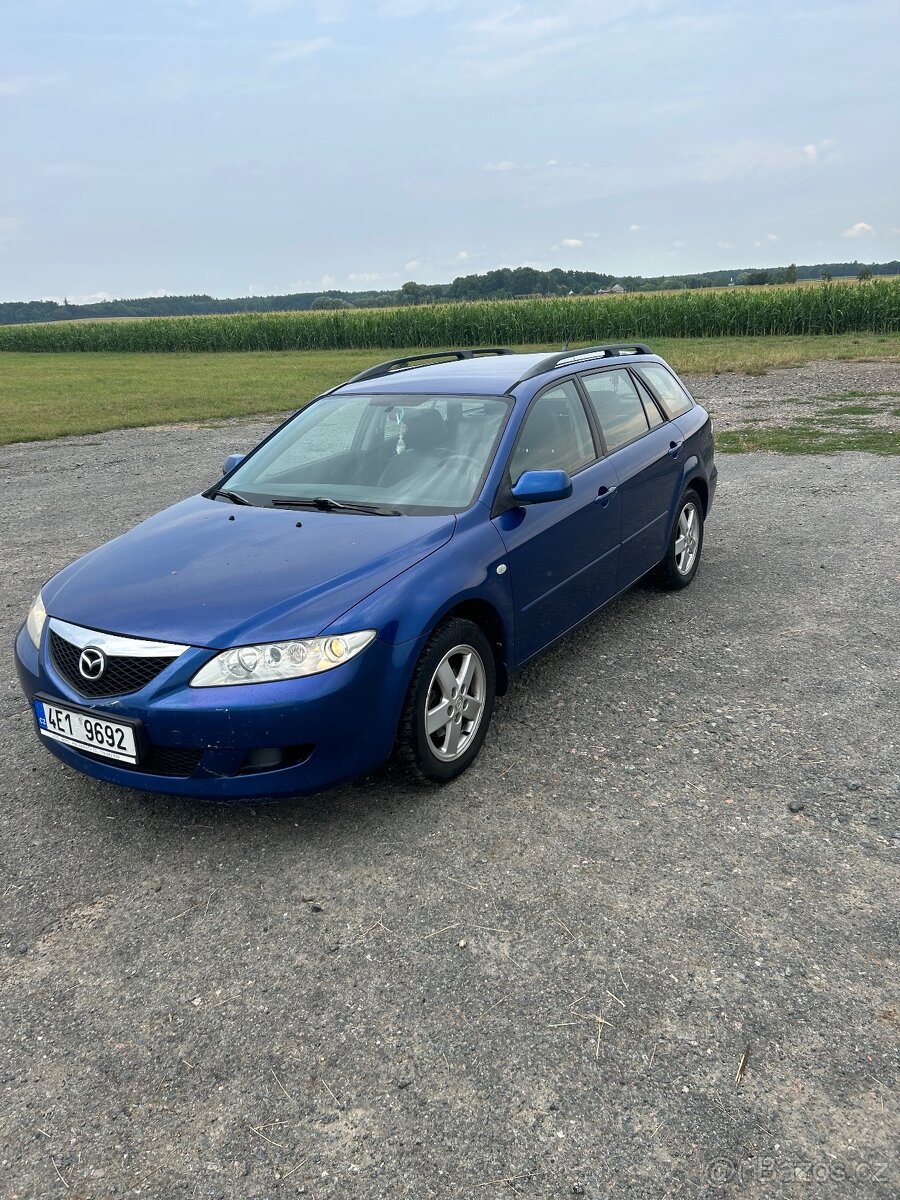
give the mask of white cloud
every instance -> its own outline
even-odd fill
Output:
[[[455,261],[462,262],[467,261],[470,257],[469,251],[464,250],[460,250],[455,256]]]
[[[80,305],[101,303],[116,299],[111,293],[103,291],[86,294],[71,294],[67,296],[45,296],[41,297],[42,300],[62,304],[66,302],[71,305]],[[141,295],[146,295],[147,293],[140,292]]]
[[[809,143],[803,147],[801,152],[805,160],[810,164],[814,164],[822,160],[834,146],[835,142],[833,138],[827,138],[817,143]]]
[[[408,261],[404,264],[404,271],[410,271],[418,269],[421,265],[419,260],[412,259]]]
[[[377,7],[378,15],[397,18],[415,17],[430,11],[440,11],[453,8],[458,6],[458,0],[381,0]]]
[[[14,76],[0,79],[0,97],[19,97],[31,94],[40,89],[52,86],[57,83],[56,77],[48,76]]]
[[[629,232],[637,232],[641,228],[639,224],[631,224],[629,227]]]
[[[542,61],[576,49],[583,43],[583,36],[577,36],[570,16],[546,15],[528,16],[527,5],[517,3],[506,8],[461,24],[458,28],[463,39],[449,57],[455,74],[481,87],[516,77],[523,78]]]
[[[61,161],[45,164],[42,169],[43,175],[50,178],[82,178],[90,174],[90,168],[84,163],[73,161]]]
[[[296,0],[247,0],[247,9],[250,16],[264,16],[283,11],[293,6]]]
[[[288,285],[288,289],[292,292],[317,291],[333,289],[336,283],[336,279],[329,274],[324,274],[319,278],[314,280],[304,279],[295,280]]]
[[[705,149],[689,173],[690,177],[704,182],[715,182],[796,170],[826,161],[834,141],[830,139],[800,147],[784,142],[776,142],[751,138],[732,143],[713,145]]]
[[[679,239],[672,242],[672,248],[678,250],[687,247],[687,241],[684,239]]]
[[[333,23],[346,20],[349,14],[347,0],[311,0],[310,4],[318,22],[324,24]],[[247,13],[252,17],[264,17],[278,14],[298,6],[298,0],[246,0]]]
[[[504,160],[494,163],[488,163],[484,164],[484,170],[494,172],[503,172],[515,170],[518,166],[515,162],[508,160]]]
[[[475,33],[481,35],[502,35],[511,41],[523,42],[540,41],[570,25],[570,18],[566,16],[541,16],[530,19],[522,19],[522,5],[516,4],[511,7],[484,18],[480,18],[470,23],[469,28]]]
[[[865,235],[873,234],[875,231],[873,226],[866,222],[860,221],[841,232],[841,236],[847,238],[858,238]]]
[[[565,238],[561,240],[560,245],[565,248],[572,249],[582,247],[584,244],[583,240],[578,238]]]
[[[286,43],[266,57],[266,63],[273,66],[284,64],[309,58],[333,45],[332,37],[322,36],[311,40]]]
[[[356,284],[365,284],[369,285],[398,279],[397,272],[376,272],[360,272],[352,273],[348,276],[349,282]]]
[[[732,243],[725,241],[718,241],[716,244],[717,248],[725,250],[730,250],[734,248]]]
[[[314,8],[318,21],[323,24],[337,23],[347,20],[349,15],[347,0],[315,0]]]

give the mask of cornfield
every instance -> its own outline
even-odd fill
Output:
[[[652,338],[839,334],[853,332],[886,333],[900,330],[900,280],[861,283],[834,283],[794,288],[691,291],[674,294],[640,293],[617,298],[561,298],[518,301],[492,301],[395,308],[163,318],[137,320],[57,323],[0,327],[0,351],[69,352],[171,352],[323,350],[559,343],[568,341],[609,342]]]

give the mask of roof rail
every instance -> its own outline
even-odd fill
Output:
[[[511,349],[500,347],[481,347],[483,348],[446,350],[397,358],[380,363],[352,377],[347,383],[359,382],[381,377],[414,367],[430,360],[438,360],[450,358],[458,360],[472,359],[478,356],[513,354]]]
[[[544,357],[523,375],[517,382],[522,382],[558,367],[596,358],[614,357],[622,355],[649,355],[654,352],[646,345],[638,342],[597,346],[559,352]]]

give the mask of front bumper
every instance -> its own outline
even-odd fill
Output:
[[[148,749],[137,768],[93,757],[41,735],[42,744],[63,762],[97,779],[126,787],[211,800],[232,800],[316,793],[381,766],[390,756],[409,679],[420,648],[419,641],[392,646],[376,639],[352,661],[316,676],[283,682],[201,689],[189,688],[189,681],[212,652],[190,648],[141,690],[125,696],[91,699],[82,696],[56,671],[47,647],[47,627],[38,653],[23,626],[16,640],[16,662],[20,683],[30,703],[38,692],[67,704],[111,716],[140,720]],[[285,765],[245,773],[252,751],[283,749]]]

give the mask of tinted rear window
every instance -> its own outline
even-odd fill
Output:
[[[670,419],[682,415],[692,407],[692,401],[680,383],[668,369],[660,365],[635,365],[638,375],[648,383],[660,401]]]

